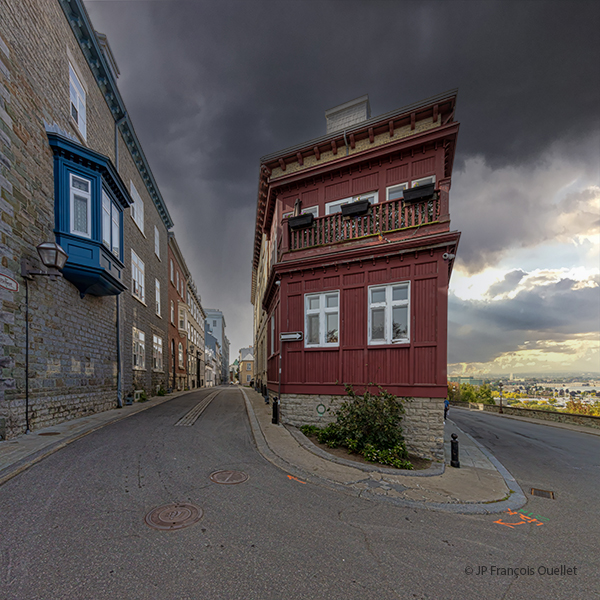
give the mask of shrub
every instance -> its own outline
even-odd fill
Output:
[[[349,452],[361,454],[367,460],[405,469],[413,469],[412,465],[409,461],[400,423],[405,410],[403,403],[405,399],[399,398],[379,387],[379,394],[373,394],[367,389],[363,395],[357,394],[351,386],[345,386],[348,397],[336,411],[336,421],[321,429],[314,426],[305,426],[300,429],[307,435],[316,435],[319,442],[331,447],[345,446]]]

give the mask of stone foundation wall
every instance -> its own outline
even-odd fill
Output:
[[[415,398],[405,403],[406,413],[402,421],[403,433],[407,447],[411,453],[424,458],[438,460],[443,460],[444,453],[443,444],[443,399],[437,398]],[[282,423],[298,427],[305,425],[315,425],[322,428],[335,420],[335,411],[347,397],[343,396],[320,395],[282,394],[280,410]]]

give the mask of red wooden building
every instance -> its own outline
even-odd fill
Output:
[[[297,425],[307,423],[324,424],[331,418],[328,409],[340,401],[346,383],[362,389],[369,383],[378,384],[396,395],[415,398],[407,406],[404,427],[409,448],[424,456],[440,458],[443,452],[443,402],[447,389],[447,300],[449,280],[460,233],[450,230],[449,193],[458,126],[454,119],[456,91],[451,91],[376,118],[370,118],[368,96],[327,111],[328,133],[322,138],[261,158],[253,270],[252,295],[255,316],[256,382],[280,397],[282,422]],[[280,333],[302,333],[299,341],[280,341]]]

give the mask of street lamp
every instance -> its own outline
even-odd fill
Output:
[[[499,401],[500,399],[499,412],[501,414],[503,414],[502,398],[503,386],[502,382],[499,382],[498,386],[500,391],[499,392]]]
[[[43,264],[48,270],[42,271],[38,269],[34,269],[27,259],[22,259],[21,266],[21,274],[25,283],[25,329],[26,339],[25,374],[26,402],[25,406],[26,426],[26,433],[30,433],[29,422],[29,326],[28,281],[33,279],[36,276],[48,276],[52,279],[62,275],[61,271],[64,267],[68,258],[67,254],[57,242],[43,242],[37,246],[38,253]]]

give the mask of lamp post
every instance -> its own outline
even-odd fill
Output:
[[[500,404],[499,409],[499,413],[502,414],[503,414],[502,396],[503,390],[503,386],[502,382],[499,382],[498,386],[500,390],[499,393]]]
[[[25,335],[26,339],[25,368],[25,387],[26,395],[25,399],[26,433],[30,433],[29,420],[29,304],[28,281],[33,279],[36,276],[49,276],[52,280],[58,276],[62,277],[61,271],[64,267],[68,257],[67,253],[55,242],[43,242],[36,247],[43,265],[49,270],[45,271],[34,269],[27,259],[22,259],[21,266],[21,275],[25,283]]]

